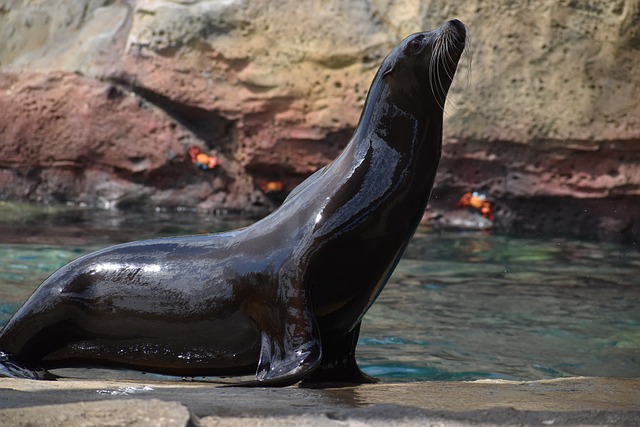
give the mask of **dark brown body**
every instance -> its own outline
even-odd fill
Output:
[[[362,317],[382,290],[412,236],[426,207],[440,157],[442,130],[442,107],[465,42],[465,28],[459,21],[451,21],[436,31],[411,35],[389,54],[374,79],[358,128],[340,157],[300,185],[277,211],[249,227],[228,233],[150,240],[114,246],[79,258],[48,277],[0,333],[0,374],[43,379],[50,368],[79,365],[121,367],[183,376],[248,374],[256,371],[257,379],[249,385],[288,385],[300,380],[360,382],[373,381],[359,370],[355,361],[355,347]]]

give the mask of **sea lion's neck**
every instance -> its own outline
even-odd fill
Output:
[[[395,168],[396,174],[401,168],[404,178],[418,184],[432,184],[439,161],[441,150],[443,113],[439,108],[434,108],[425,98],[413,96],[409,90],[405,91],[393,88],[381,81],[382,77],[377,76],[368,96],[350,148],[354,154],[351,158],[354,163],[362,162],[366,158],[365,153],[371,150],[382,152],[394,152],[399,154]]]
[[[388,222],[392,217],[396,223],[397,235],[412,234],[424,214],[434,182],[441,155],[443,114],[428,97],[416,93],[416,88],[403,89],[397,86],[392,87],[385,82],[377,81],[373,85],[353,140],[355,146],[352,167],[375,170],[375,177],[354,188],[367,188],[371,206],[378,206],[378,214],[373,215],[389,227]]]

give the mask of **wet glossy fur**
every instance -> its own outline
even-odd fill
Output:
[[[278,210],[250,227],[227,233],[140,241],[114,246],[79,258],[48,277],[0,333],[0,372],[15,377],[48,378],[47,369],[66,366],[126,367],[145,371],[187,376],[256,374],[256,380],[245,385],[287,385],[302,380],[310,382],[370,382],[375,380],[361,372],[355,361],[355,348],[362,318],[385,285],[422,217],[435,177],[441,150],[443,104],[465,43],[466,31],[460,21],[451,21],[434,31],[410,35],[388,55],[373,81],[357,130],[340,157],[298,186]]]

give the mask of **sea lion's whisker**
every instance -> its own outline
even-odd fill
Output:
[[[428,202],[440,158],[445,101],[461,54],[463,24],[452,20],[438,30],[411,35],[390,52],[373,79],[358,125],[345,149],[332,163],[317,171],[291,192],[280,208],[253,225],[226,233],[153,239],[115,245],[78,258],[50,275],[0,331],[0,372],[17,378],[46,379],[52,377],[44,368],[67,367],[84,360],[101,367],[123,367],[162,374],[186,376],[216,376],[255,374],[255,380],[234,385],[255,386],[287,386],[299,382],[370,383],[376,380],[359,370],[355,356],[361,320],[384,286],[418,226]],[[371,253],[375,253],[376,268],[371,268]],[[344,269],[345,247],[350,268]]]

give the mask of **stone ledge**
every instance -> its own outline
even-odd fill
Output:
[[[25,408],[9,409],[0,410],[0,424],[8,426],[47,426],[51,427],[76,426],[157,426],[176,427],[189,425],[191,417],[187,408],[178,402],[165,402],[155,399],[135,399],[131,400],[123,400],[84,402],[37,406]]]
[[[65,380],[50,382],[8,379],[2,378],[0,382],[0,425],[24,426],[28,425],[67,426],[122,425],[191,426],[245,425],[250,424],[257,426],[294,425],[316,426],[325,425],[430,425],[449,426],[472,425],[490,426],[499,425],[608,425],[631,426],[640,425],[640,379],[572,378],[527,382],[498,381],[389,383],[340,388],[316,389],[293,387],[278,389],[222,388],[219,383],[194,382],[186,383],[143,381]]]

